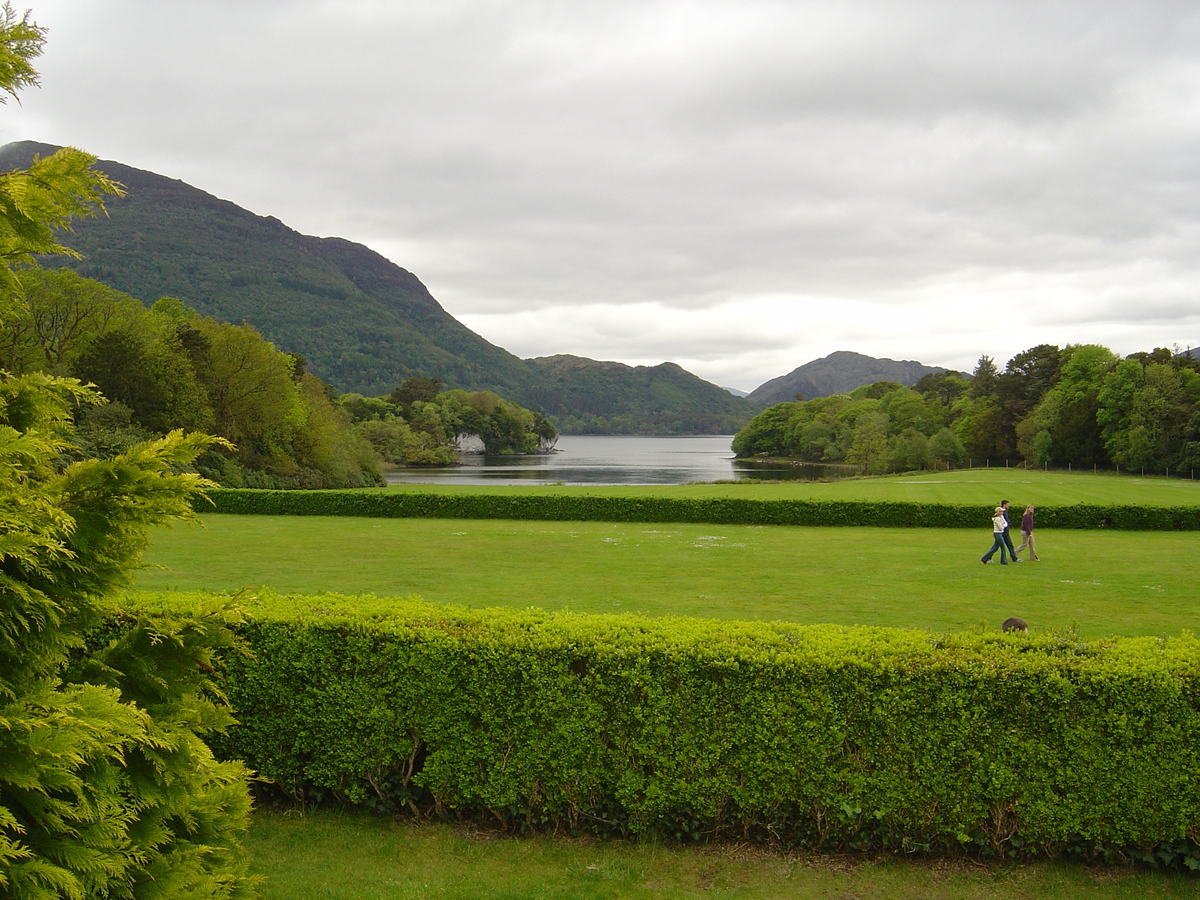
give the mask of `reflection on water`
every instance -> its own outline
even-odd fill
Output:
[[[775,463],[750,460],[733,460],[737,480],[782,480],[815,481],[825,479],[837,479],[861,475],[861,467],[856,465],[800,463],[785,465]]]
[[[462,485],[503,483],[594,485],[680,484],[721,480],[812,479],[848,474],[844,467],[771,464],[734,460],[730,445],[733,436],[628,436],[561,435],[555,453],[523,456],[490,456],[464,453],[460,467],[407,469],[387,474],[389,483],[456,484]]]

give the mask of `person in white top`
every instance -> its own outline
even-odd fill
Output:
[[[994,555],[999,549],[1001,558],[1001,565],[1007,565],[1007,552],[1005,544],[1005,532],[1008,526],[1001,507],[996,507],[992,518],[994,542],[992,546],[981,559],[981,563],[988,564]]]

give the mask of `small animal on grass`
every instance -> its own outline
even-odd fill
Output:
[[[1013,632],[1028,633],[1029,629],[1028,623],[1018,617],[1010,617],[1003,621],[1001,628],[1003,632]]]

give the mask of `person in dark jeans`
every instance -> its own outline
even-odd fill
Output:
[[[1009,505],[1009,500],[1002,500],[1000,508],[1004,519],[1004,524],[1003,539],[1010,556],[1014,562],[1023,562],[1017,555],[1017,551],[1014,547],[1010,534],[1008,515]]]
[[[1007,523],[1003,515],[1002,507],[996,507],[992,521],[994,542],[992,546],[981,559],[981,563],[988,564],[994,555],[999,549],[1001,558],[1001,565],[1007,565],[1006,550],[1004,538]]]

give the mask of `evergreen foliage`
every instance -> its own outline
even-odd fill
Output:
[[[1072,345],[1065,348],[1042,344],[1014,356],[1002,373],[986,354],[969,380],[953,373],[931,373],[909,388],[885,381],[845,394],[772,406],[760,413],[734,437],[733,448],[739,457],[792,457],[809,462],[856,462],[869,474],[958,466],[968,460],[1022,459],[1036,466],[1101,466],[1166,474],[1188,474],[1200,467],[1200,361],[1161,349],[1120,359],[1109,349],[1095,345]]]
[[[104,209],[104,195],[120,195],[120,186],[93,168],[96,158],[73,148],[56,148],[55,152],[43,158],[33,153],[26,166],[0,173],[0,322],[12,313],[18,288],[14,267],[31,263],[37,255],[56,254],[78,259],[78,253],[58,242],[58,233],[69,229],[72,219],[93,216]],[[44,32],[30,17],[30,12],[19,16],[7,1],[0,9],[0,104],[8,101],[4,94],[16,99],[20,90],[38,84],[38,75],[32,61],[42,52]]]
[[[238,762],[216,762],[202,738],[231,724],[227,703],[211,678],[218,656],[231,642],[226,612],[216,607],[196,616],[127,617],[118,636],[91,653],[82,652],[84,635],[113,618],[111,598],[136,566],[150,526],[193,516],[190,504],[206,483],[195,474],[174,474],[214,439],[175,432],[107,460],[81,460],[59,468],[72,449],[65,438],[72,405],[99,399],[77,382],[38,374],[17,377],[0,374],[0,896],[27,898],[92,897],[248,897],[249,883],[236,843],[248,817],[247,770]]]
[[[0,897],[33,900],[56,898],[236,898],[254,894],[238,844],[249,813],[248,772],[240,762],[218,762],[202,739],[231,725],[228,705],[211,675],[232,641],[231,614],[223,607],[156,618],[116,614],[111,599],[138,563],[150,526],[194,516],[190,504],[208,483],[195,474],[180,474],[215,438],[176,431],[107,459],[82,459],[69,440],[72,408],[98,402],[100,396],[77,381],[38,372],[17,376],[0,370]],[[72,216],[94,210],[101,195],[116,188],[90,167],[91,156],[68,149],[0,177],[1,321],[20,306],[12,265],[29,261],[33,254],[62,250],[53,234]],[[30,61],[41,51],[41,30],[6,5],[0,13],[0,87],[10,93],[37,80]],[[96,629],[113,631],[107,641]]]

